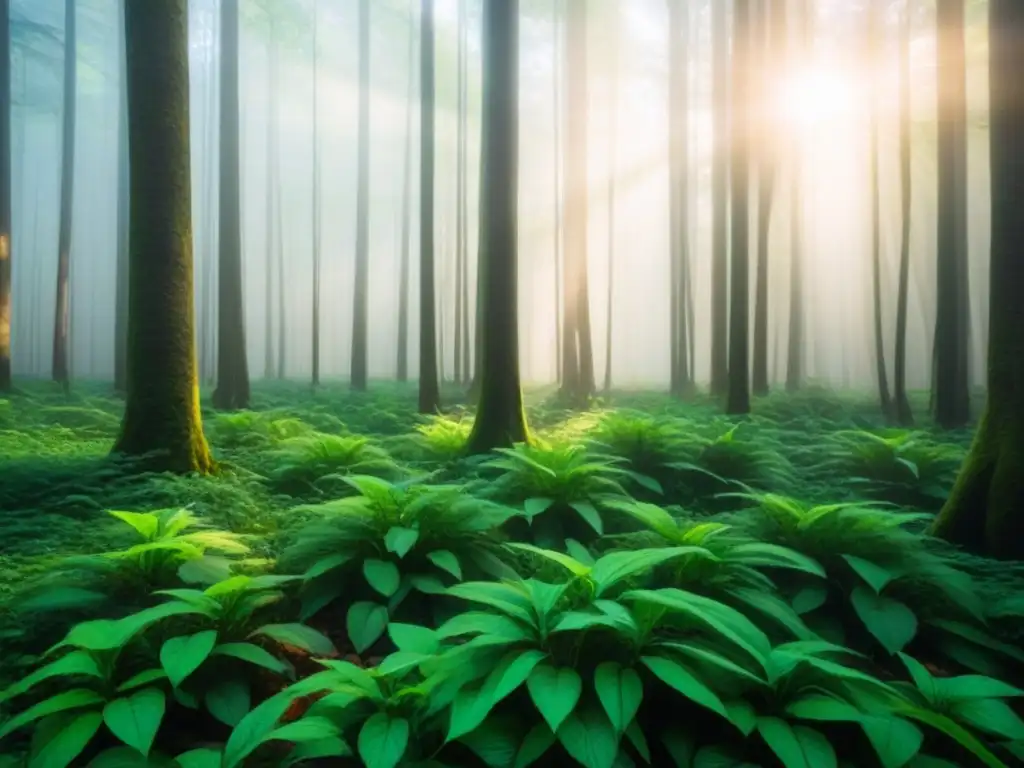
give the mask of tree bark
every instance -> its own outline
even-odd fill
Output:
[[[209,472],[214,468],[202,429],[199,401],[194,324],[189,128],[189,85],[187,0],[164,0],[160,2],[127,2],[126,13],[130,150],[130,292],[127,399],[121,432],[113,452],[143,459],[145,468],[156,471]]]
[[[9,31],[10,23],[10,0],[0,0],[0,56],[0,392],[9,392],[12,384],[11,341],[12,300],[11,270],[12,252],[12,236],[11,193],[12,189],[11,136],[11,48]]]
[[[313,263],[311,292],[312,330],[311,346],[312,350],[312,386],[317,387],[320,383],[320,340],[321,334],[320,317],[321,243],[321,201],[319,155],[319,59],[318,46],[319,0],[313,0],[312,85],[312,225],[312,259]]]
[[[1024,6],[1017,0],[991,0],[989,6],[990,86],[990,139],[992,226],[989,318],[990,324],[987,377],[988,400],[971,449],[951,495],[935,523],[934,534],[968,549],[999,558],[1024,559],[1024,440],[1024,302],[1020,301],[1024,291],[1024,220],[1019,213],[1024,202],[1024,79]]]
[[[408,379],[409,297],[411,249],[411,182],[413,88],[415,68],[415,37],[412,19],[410,20],[407,47],[408,64],[405,124],[405,149],[403,167],[402,195],[401,246],[399,281],[398,341],[397,358],[397,380],[405,383]]]
[[[128,242],[129,215],[128,122],[126,45],[125,36],[125,5],[129,0],[118,0],[118,57],[120,77],[119,85],[118,172],[116,236],[117,250],[115,296],[115,348],[114,387],[116,392],[125,393],[127,384],[127,348],[128,298],[128,265],[129,261]]]
[[[912,24],[911,0],[908,0],[907,7],[904,11],[900,38],[899,89],[899,154],[901,205],[901,248],[898,284],[894,371],[894,397],[893,410],[897,423],[903,426],[910,426],[915,423],[906,390],[907,315],[908,309],[912,199],[910,62],[910,48]]]
[[[527,440],[528,436],[521,392],[518,341],[518,134],[519,0],[484,0],[483,91],[483,183],[481,188],[480,267],[483,271],[481,300],[485,314],[480,400],[468,444],[469,453],[478,454]]]
[[[688,300],[690,294],[688,282],[689,240],[689,118],[689,53],[688,46],[689,8],[687,4],[669,1],[669,136],[670,272],[670,392],[675,396],[683,396],[692,386],[692,371],[689,365],[689,344],[688,321],[691,313]]]
[[[369,125],[370,99],[370,0],[359,0],[359,96],[357,194],[354,293],[353,300],[353,333],[351,357],[351,389],[364,392],[368,382],[368,303],[369,281],[369,159],[370,147]]]
[[[618,145],[619,44],[617,23],[618,21],[617,6],[613,5],[609,11],[608,29],[610,50],[609,59],[609,82],[610,86],[608,154],[609,158],[608,197],[608,256],[606,314],[606,354],[603,389],[606,395],[610,393],[612,384],[613,320],[616,239],[616,197]]]
[[[464,119],[465,105],[466,54],[464,30],[466,22],[465,0],[459,0],[457,12],[457,47],[456,170],[456,207],[454,312],[455,316],[453,346],[454,383],[462,385],[463,317],[463,304],[464,296],[463,285],[466,250],[464,225],[465,207],[465,127]]]
[[[786,392],[794,393],[802,387],[804,375],[804,320],[803,251],[802,148],[798,139],[792,142],[792,173],[790,195],[790,258],[788,328],[786,366]],[[801,1],[796,6],[789,22],[791,66],[796,67],[800,65],[808,38],[809,12],[805,2]]]
[[[242,274],[240,144],[239,46],[239,29],[238,0],[221,0],[221,30],[220,145],[218,323],[218,381],[213,396],[213,404],[221,410],[235,410],[248,408],[250,400],[250,385],[247,358]]]
[[[58,245],[58,260],[54,331],[52,353],[52,379],[67,389],[70,383],[69,337],[70,327],[70,258],[73,218],[73,208],[75,173],[75,157],[77,54],[76,9],[74,0],[65,0],[65,29],[60,206]]]
[[[434,0],[422,0],[421,25],[421,107],[420,236],[420,313],[419,388],[418,407],[420,413],[431,414],[439,411],[441,404],[438,376],[435,274],[434,192],[435,160],[435,69]]]
[[[715,85],[712,108],[713,155],[712,160],[712,263],[711,314],[711,391],[715,394],[724,394],[728,391],[729,321],[729,247],[727,224],[728,218],[729,170],[729,64],[728,3],[711,2],[712,33],[712,81]]]

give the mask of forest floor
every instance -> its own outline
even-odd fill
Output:
[[[236,572],[272,571],[321,575],[342,562],[323,564],[332,540],[324,520],[346,512],[331,500],[355,498],[379,518],[382,487],[394,502],[411,489],[449,489],[517,516],[499,515],[500,539],[526,544],[501,555],[518,574],[558,582],[568,569],[581,579],[606,552],[702,546],[717,563],[729,559],[710,543],[714,533],[741,532],[746,560],[736,555],[736,567],[765,571],[764,600],[707,586],[715,577],[689,577],[656,558],[628,574],[651,594],[668,586],[702,591],[756,619],[766,636],[835,641],[871,659],[871,672],[882,681],[908,677],[897,653],[912,652],[938,677],[969,671],[1024,683],[1024,653],[1012,651],[1024,635],[1024,579],[1012,569],[952,552],[921,535],[929,517],[941,507],[971,440],[971,432],[884,429],[872,398],[815,390],[758,399],[749,418],[727,418],[709,397],[680,402],[658,393],[617,392],[581,414],[561,407],[550,389],[527,392],[527,413],[537,446],[479,460],[461,456],[473,413],[462,403],[431,419],[415,416],[416,388],[378,382],[359,394],[342,385],[256,384],[251,411],[231,414],[204,412],[205,429],[221,471],[210,478],[134,473],[106,458],[119,427],[122,404],[105,385],[80,384],[67,397],[47,383],[31,383],[0,405],[0,689],[21,679],[76,621],[119,617],[146,604],[139,593],[170,585],[162,566],[196,565],[186,583],[213,583]],[[1007,765],[1024,754],[1024,722],[1004,718],[993,732],[990,714],[943,711],[968,733],[908,713],[926,734],[907,758],[884,756],[884,738],[865,726],[864,748],[872,760],[837,764],[901,766]],[[372,637],[354,637],[373,621],[373,603],[335,593],[302,596],[302,618],[329,638],[343,658],[375,662],[392,650],[383,623]],[[806,742],[803,724],[831,719],[799,713],[780,720],[773,711],[743,730],[753,734],[734,762],[716,762],[729,748],[705,744],[703,768],[717,765],[835,766],[835,756],[802,764],[785,744]],[[153,546],[142,517],[108,512],[145,513],[186,507],[202,526],[190,545]],[[396,591],[375,582],[372,568],[405,555],[395,520],[386,540],[362,566],[366,581],[387,597]],[[690,766],[669,743],[649,748],[634,735],[622,742],[622,766],[666,748],[678,765]],[[602,761],[559,732],[552,765],[566,764],[561,747],[584,766],[600,766]],[[432,552],[427,556],[451,581],[471,580],[467,569]],[[453,764],[501,766],[506,763],[463,738],[479,761]],[[947,754],[942,738],[964,751],[953,762],[927,761],[922,753]],[[349,607],[347,621],[330,611],[317,610],[338,601]],[[791,571],[825,579],[820,587],[789,578]],[[305,647],[293,637],[277,638],[289,653]],[[418,615],[402,621],[436,626],[441,619]],[[412,588],[430,597],[448,585],[434,589],[416,582]],[[353,623],[354,603],[371,609]],[[677,691],[686,687],[648,667]],[[920,689],[919,670],[910,666],[910,677]],[[450,389],[445,403],[458,403],[459,394]],[[993,691],[984,703],[1003,704]],[[769,721],[783,722],[782,738]]]

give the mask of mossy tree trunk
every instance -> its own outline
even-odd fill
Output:
[[[239,0],[221,0],[221,30],[220,149],[218,319],[218,340],[217,347],[218,365],[217,386],[213,395],[213,403],[218,409],[235,410],[248,408],[250,400],[250,385],[247,358],[242,275],[240,161],[239,30]]]
[[[11,50],[9,29],[10,23],[10,0],[0,0],[0,392],[8,392],[12,385],[11,343],[12,295],[11,277],[12,237],[11,192],[12,188],[11,137]]]
[[[127,385],[127,335],[128,313],[128,242],[129,214],[128,123],[126,43],[124,38],[125,22],[125,5],[129,0],[118,0],[118,57],[120,74],[119,91],[118,154],[117,225],[116,240],[117,253],[116,264],[115,311],[115,345],[114,386],[116,392],[125,393]]]
[[[975,439],[950,498],[935,521],[934,534],[977,552],[1003,558],[1024,559],[1024,406],[1024,251],[1024,218],[1019,215],[1024,204],[1024,79],[1024,5],[1017,0],[990,0],[990,142],[992,220],[988,370],[988,399]]]
[[[73,218],[73,204],[75,173],[76,87],[77,74],[76,9],[75,0],[66,0],[64,9],[65,19],[61,168],[57,279],[52,351],[52,379],[67,389],[70,383],[69,335],[70,331],[70,258]]]
[[[434,180],[435,172],[435,71],[434,0],[422,0],[421,23],[421,110],[420,233],[420,330],[418,410],[421,414],[435,414],[441,407],[438,367],[435,274]]]
[[[906,389],[907,314],[908,310],[912,197],[910,67],[910,49],[912,26],[912,5],[909,1],[902,17],[899,51],[899,154],[901,213],[901,247],[897,294],[893,405],[893,415],[899,425],[911,426],[914,420]]]
[[[751,43],[752,0],[736,0],[734,7],[734,27],[731,84],[731,120],[730,124],[731,148],[731,238],[728,388],[726,410],[728,414],[744,414],[750,411],[749,318],[749,253],[750,199],[749,164],[751,141],[750,103],[751,91],[750,87],[752,70]]]
[[[113,451],[118,454],[144,458],[148,470],[181,472],[211,472],[213,465],[203,433],[200,412],[194,324],[193,273],[190,172],[188,33],[187,0],[162,0],[158,2],[128,2],[125,13],[127,45],[130,165],[129,305],[127,402],[121,432]]]
[[[964,0],[936,0],[937,43],[938,123],[937,298],[934,349],[934,415],[940,426],[949,429],[965,426],[970,416],[968,335],[969,307],[967,256],[968,245],[967,222],[967,120]]]
[[[365,391],[368,383],[368,302],[369,280],[369,165],[370,143],[369,129],[370,97],[370,0],[359,0],[359,98],[358,131],[357,190],[355,264],[350,382],[352,390]]]
[[[711,343],[711,391],[715,394],[724,394],[728,391],[729,255],[728,228],[729,160],[729,53],[728,2],[711,2],[712,39],[712,81],[715,85],[712,108],[712,236]]]
[[[519,37],[519,0],[485,0],[483,26],[483,125],[480,241],[479,245],[482,293],[480,297],[484,314],[479,404],[468,444],[469,453],[478,454],[527,440],[528,436],[521,392],[518,338],[518,167],[519,113],[518,109]]]
[[[415,34],[412,20],[410,20],[407,44],[407,82],[405,124],[405,147],[403,165],[401,212],[401,227],[399,281],[399,299],[397,353],[397,378],[400,383],[408,381],[409,347],[409,309],[411,246],[411,165],[413,146],[412,117],[413,113],[413,91],[415,79]]]

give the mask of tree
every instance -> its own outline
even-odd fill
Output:
[[[715,85],[712,98],[712,138],[713,144],[712,171],[712,247],[711,334],[711,391],[716,394],[724,394],[728,388],[728,326],[729,318],[728,297],[729,252],[727,224],[729,171],[728,133],[729,93],[727,84],[729,80],[729,65],[728,4],[723,2],[711,2],[712,35],[712,81]]]
[[[70,384],[69,355],[70,307],[70,258],[73,216],[74,173],[75,169],[76,84],[77,76],[76,9],[75,0],[65,0],[65,29],[60,200],[58,244],[58,260],[54,330],[52,350],[52,378],[66,389]]]
[[[736,0],[734,7],[734,33],[731,87],[731,237],[728,391],[726,410],[729,414],[744,414],[750,411],[749,320],[749,160],[752,141],[751,132],[750,108],[752,60],[751,51],[751,26],[752,0]]]
[[[901,210],[901,247],[897,295],[893,406],[893,415],[899,425],[908,426],[913,425],[913,416],[906,390],[906,358],[910,255],[912,183],[911,152],[910,87],[910,48],[912,24],[912,0],[907,0],[902,20],[899,50],[899,155]]]
[[[368,302],[369,280],[369,158],[370,148],[369,125],[370,99],[370,5],[369,0],[359,0],[359,96],[357,192],[354,296],[353,297],[353,334],[351,354],[351,388],[360,392],[367,388],[368,370]]]
[[[479,248],[482,294],[479,299],[485,315],[480,372],[480,398],[468,446],[469,453],[477,454],[528,440],[528,435],[521,393],[518,339],[518,140],[519,0],[485,0],[483,24],[483,127],[480,244]]]
[[[118,156],[117,214],[117,248],[115,302],[115,391],[122,393],[126,391],[127,380],[128,271],[129,254],[128,249],[129,209],[128,129],[127,72],[125,30],[125,6],[128,0],[118,0],[118,40],[119,88]]]
[[[606,394],[610,393],[612,382],[612,342],[615,270],[616,208],[616,186],[617,178],[619,73],[618,6],[613,4],[607,14],[607,18],[610,52],[608,57],[609,63],[609,82],[610,94],[608,111],[609,115],[608,151],[609,161],[608,190],[608,258],[606,310],[606,354],[603,389]]]
[[[990,79],[991,243],[988,370],[988,399],[973,444],[948,501],[935,521],[933,533],[963,547],[997,557],[1024,559],[1024,476],[1020,471],[1024,455],[1024,305],[1020,298],[1024,293],[1024,219],[1019,214],[1024,201],[1024,82],[1019,75],[1024,71],[1024,5],[1017,0],[989,0]]]
[[[795,136],[791,144],[790,234],[790,262],[787,355],[785,388],[788,393],[796,392],[801,387],[804,374],[804,316],[803,243],[802,154],[799,138]],[[790,67],[798,69],[807,42],[810,13],[806,0],[799,0],[789,19]]]
[[[453,345],[454,382],[460,386],[463,382],[463,351],[468,352],[468,309],[464,306],[469,294],[465,287],[468,280],[467,265],[466,220],[468,212],[466,204],[467,191],[466,154],[467,129],[466,120],[467,41],[465,32],[466,24],[466,0],[459,0],[457,14],[457,47],[456,166],[456,230],[454,307],[455,317]],[[467,358],[464,365],[468,370],[469,362]]]
[[[401,211],[401,228],[399,282],[398,342],[397,359],[397,378],[401,383],[408,380],[409,299],[411,248],[411,163],[413,143],[412,138],[413,91],[415,68],[415,35],[411,19],[409,23],[407,46],[407,82],[405,124],[405,148],[403,164]]]
[[[437,413],[441,405],[438,376],[434,241],[435,115],[435,52],[434,29],[434,0],[422,0],[421,27],[421,107],[420,236],[420,360],[418,408],[421,414]]]
[[[313,0],[312,39],[312,218],[312,299],[311,303],[312,319],[312,385],[316,388],[320,383],[320,288],[321,266],[321,218],[318,120],[319,116],[319,61],[318,42],[319,0]]]
[[[9,0],[0,0],[0,392],[8,392],[12,387],[11,364],[11,343],[12,293],[11,279],[12,233],[11,198],[12,176],[11,153],[11,63],[10,8]]]
[[[190,185],[188,29],[187,0],[164,0],[160,2],[126,2],[125,17],[130,159],[130,228],[128,366],[126,409],[114,453],[145,458],[148,470],[207,473],[214,468],[201,425],[194,326],[191,197]]]
[[[967,121],[964,0],[936,0],[937,42],[938,124],[937,299],[934,346],[934,415],[940,426],[950,429],[964,426],[970,418],[968,336],[969,305],[967,255]]]
[[[268,62],[266,131],[265,138],[266,151],[265,220],[265,295],[264,306],[265,328],[265,378],[272,378],[276,367],[273,332],[274,306],[273,298],[276,239],[280,222],[276,221],[276,205],[279,194],[277,135],[276,131],[278,75],[278,45],[274,15],[270,13],[267,46]],[[277,352],[283,356],[283,349]]]
[[[213,403],[218,409],[233,410],[248,408],[250,399],[250,386],[247,359],[242,280],[240,160],[239,31],[238,0],[221,0],[220,170],[219,217],[218,341],[217,348],[218,363],[217,386],[213,395]]]
[[[689,55],[687,43],[690,10],[687,4],[669,0],[669,136],[670,264],[671,275],[670,298],[671,307],[670,352],[670,391],[677,396],[685,394],[692,386],[692,372],[689,365],[688,323],[689,311],[689,173]]]

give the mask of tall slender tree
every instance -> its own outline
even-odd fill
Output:
[[[483,43],[483,183],[481,187],[480,268],[483,272],[481,301],[484,311],[480,399],[468,445],[470,453],[483,453],[528,439],[520,382],[518,335],[518,164],[519,114],[518,106],[519,34],[519,0],[484,0]]]
[[[962,427],[969,421],[970,412],[968,336],[969,306],[967,255],[967,111],[966,88],[965,21],[964,0],[936,0],[937,35],[938,131],[937,300],[934,345],[934,414],[937,422],[944,428]]]
[[[790,188],[790,263],[789,286],[788,329],[786,365],[786,391],[793,393],[801,388],[804,376],[805,339],[804,328],[805,303],[803,269],[804,251],[803,214],[803,154],[799,137],[794,134],[789,149],[792,162]],[[789,20],[789,45],[790,67],[796,71],[801,64],[809,33],[810,15],[806,0],[799,0]]]
[[[76,5],[75,0],[64,0],[65,26],[61,167],[61,173],[57,276],[54,329],[52,352],[52,378],[66,389],[70,383],[69,335],[70,331],[70,266],[74,192],[77,74],[77,58]]]
[[[607,251],[608,257],[606,309],[606,334],[605,345],[606,353],[603,389],[605,393],[609,393],[612,385],[612,353],[616,239],[616,197],[618,145],[619,58],[618,5],[614,3],[609,6],[607,13],[607,24],[609,48],[608,63],[609,68],[608,79],[610,92],[608,103],[609,120],[608,143],[609,170],[608,177],[608,213]]]
[[[911,119],[910,48],[911,39],[913,0],[906,0],[902,17],[899,50],[899,157],[901,212],[901,246],[897,295],[893,406],[894,417],[899,425],[908,426],[913,425],[913,416],[906,389],[906,360],[910,257],[911,219],[912,212]]]
[[[421,23],[420,68],[421,88],[421,126],[420,131],[421,153],[420,188],[420,309],[419,392],[418,405],[420,413],[436,413],[441,405],[438,371],[435,271],[434,187],[435,175],[435,53],[434,0],[422,0]]]
[[[317,387],[320,383],[320,343],[321,339],[320,314],[321,249],[322,241],[321,218],[321,204],[319,148],[319,50],[319,0],[313,0],[312,75],[312,239],[312,299],[311,303],[312,319],[312,386]]]
[[[728,335],[729,313],[729,256],[728,225],[729,163],[729,50],[728,2],[711,2],[712,56],[711,76],[713,85],[712,94],[712,247],[711,330],[711,391],[716,394],[725,394],[728,388],[729,340]]]
[[[670,392],[677,397],[685,394],[692,384],[692,372],[689,365],[688,302],[689,289],[688,282],[690,198],[689,191],[689,119],[689,4],[669,0],[669,180],[670,270],[671,274],[670,297]]]
[[[744,414],[750,411],[749,318],[749,212],[750,207],[749,162],[752,142],[750,111],[752,61],[751,50],[752,34],[752,0],[735,0],[731,92],[731,226],[730,303],[727,413]]]
[[[116,392],[125,393],[127,381],[127,331],[128,309],[128,219],[129,215],[128,126],[126,42],[125,37],[125,5],[129,0],[118,0],[118,31],[119,98],[118,145],[117,220],[116,243],[117,251],[115,285],[115,349],[114,384]]]
[[[355,262],[351,363],[351,388],[359,391],[366,390],[368,377],[368,302],[369,280],[369,209],[370,97],[370,0],[359,0],[359,94],[356,227]]]
[[[11,346],[12,292],[11,280],[12,238],[11,195],[12,181],[11,146],[11,83],[10,6],[9,0],[0,0],[0,392],[10,391],[12,384]]]
[[[189,128],[188,0],[163,0],[159,2],[126,2],[125,21],[130,146],[130,228],[128,370],[125,415],[113,452],[143,459],[144,468],[180,472],[209,472],[214,468],[201,425],[194,326]]]
[[[278,82],[278,58],[276,26],[274,14],[268,12],[267,68],[265,153],[266,173],[265,204],[265,289],[264,307],[265,331],[265,378],[271,378],[276,370],[274,336],[274,296],[275,280],[274,276],[276,236],[276,199],[279,193],[279,181],[277,175],[277,139],[275,122]]]
[[[466,183],[465,160],[465,96],[464,83],[467,77],[466,66],[466,41],[465,37],[466,11],[465,0],[458,0],[457,15],[457,77],[456,138],[456,230],[454,305],[455,318],[453,340],[454,381],[458,385],[462,385],[463,319],[463,304],[464,296],[463,287],[464,271],[463,267],[466,255],[465,231],[464,227]]]
[[[553,235],[554,308],[555,374],[557,383],[562,384],[563,356],[563,320],[562,293],[563,251],[562,247],[563,233],[563,194],[561,173],[562,159],[561,124],[563,114],[561,104],[561,88],[563,77],[561,66],[563,60],[564,30],[562,21],[564,12],[563,4],[564,0],[552,0],[552,16],[553,58],[552,62],[553,194]]]
[[[407,73],[405,127],[405,146],[402,177],[400,262],[399,273],[399,294],[397,368],[397,378],[401,383],[408,380],[409,303],[411,248],[411,166],[413,147],[412,117],[413,113],[413,90],[415,78],[415,29],[411,18],[408,29],[407,50]]]
[[[988,399],[973,444],[952,493],[935,522],[934,533],[961,546],[993,556],[1024,560],[1024,474],[1020,473],[1024,446],[1024,302],[1020,301],[1024,291],[1024,218],[1019,214],[1024,203],[1024,79],[1024,5],[1017,0],[990,0],[989,4],[991,221],[990,324],[987,377]]]
[[[219,212],[217,385],[213,395],[213,405],[222,410],[247,409],[250,399],[250,385],[247,358],[242,275],[242,244],[240,156],[239,29],[239,0],[221,0],[220,124],[219,189]]]

